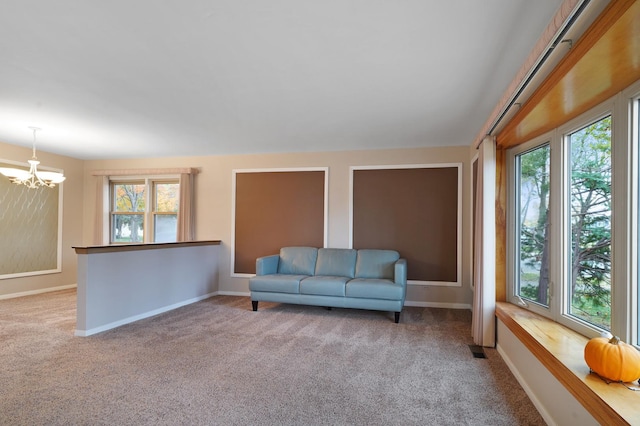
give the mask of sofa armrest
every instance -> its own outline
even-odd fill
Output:
[[[394,271],[394,283],[402,285],[406,287],[407,281],[407,264],[406,259],[402,258],[395,262]]]
[[[256,275],[262,275],[273,274],[277,273],[280,255],[271,255],[262,257],[256,259]]]

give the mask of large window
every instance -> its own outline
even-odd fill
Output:
[[[638,262],[640,258],[640,174],[638,168],[640,161],[640,138],[637,131],[640,118],[640,82],[634,87],[578,118],[542,136],[509,150],[507,157],[510,188],[507,197],[509,201],[508,230],[508,276],[513,284],[507,289],[512,302],[553,319],[589,337],[608,331],[637,346],[640,339],[640,320],[637,312],[640,301]]]
[[[119,244],[153,242],[175,242],[177,235],[177,217],[179,201],[179,184],[177,180],[163,180],[146,179],[142,180],[111,180],[110,189],[111,218],[110,235],[110,242]]]

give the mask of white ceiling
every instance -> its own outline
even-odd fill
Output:
[[[0,0],[0,141],[31,147],[32,134],[28,126],[39,126],[37,149],[84,159],[343,150],[459,145],[470,145],[556,11],[562,0],[164,0]]]

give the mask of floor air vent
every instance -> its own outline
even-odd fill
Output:
[[[486,358],[486,354],[485,354],[482,346],[476,345],[469,345],[469,347],[471,351],[474,358]]]

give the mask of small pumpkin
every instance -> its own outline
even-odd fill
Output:
[[[640,378],[640,351],[636,350],[634,346],[622,342],[618,337],[615,336],[609,339],[605,337],[597,337],[590,340],[585,347],[584,352],[585,361],[592,371],[605,378],[613,381],[632,382]]]

